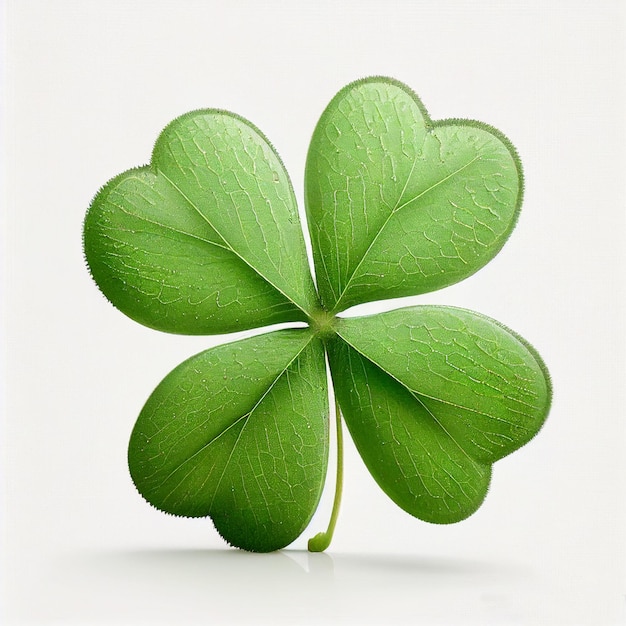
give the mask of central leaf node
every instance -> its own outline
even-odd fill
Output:
[[[333,336],[335,333],[335,329],[337,321],[336,316],[324,309],[320,309],[313,312],[309,318],[312,329],[322,338],[327,338]]]

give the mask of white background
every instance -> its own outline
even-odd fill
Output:
[[[2,208],[4,375],[2,562],[6,624],[240,624],[610,625],[626,623],[624,286],[626,133],[626,3],[616,1],[352,2],[86,1],[14,0],[6,6],[3,104],[4,178]],[[507,134],[520,151],[526,174],[526,195],[519,224],[503,251],[486,268],[460,284],[409,302],[439,302],[476,309],[511,326],[539,349],[551,370],[555,392],[553,410],[543,430],[527,447],[498,463],[485,505],[467,521],[451,526],[431,526],[402,513],[376,486],[350,444],[347,451],[344,501],[334,541],[327,555],[307,555],[305,539],[326,527],[332,494],[328,492],[308,531],[288,550],[274,555],[250,555],[225,548],[209,521],[177,519],[158,513],[137,496],[126,469],[126,444],[136,416],[155,383],[184,358],[227,338],[170,336],[140,327],[110,306],[91,281],[82,259],[81,230],[83,215],[97,189],[113,175],[147,161],[158,133],[169,120],[190,109],[216,107],[233,110],[257,124],[280,151],[301,200],[305,154],[313,128],[326,103],[346,82],[375,73],[393,76],[417,90],[433,118],[464,117],[487,121]]]

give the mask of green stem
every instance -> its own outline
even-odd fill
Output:
[[[339,512],[342,494],[343,484],[343,439],[341,413],[339,405],[335,398],[337,459],[335,494],[331,516],[327,530],[319,533],[309,540],[307,549],[311,552],[322,552],[328,548],[332,540]]]

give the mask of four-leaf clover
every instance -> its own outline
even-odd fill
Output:
[[[339,316],[342,311],[362,303],[434,291],[468,277],[496,255],[514,228],[522,199],[522,172],[517,154],[503,134],[485,124],[464,120],[431,121],[417,96],[406,86],[390,78],[373,77],[348,84],[328,105],[314,131],[305,168],[305,200],[317,282],[312,279],[293,189],[284,166],[271,144],[253,124],[229,112],[212,109],[189,112],[170,123],[158,138],[149,165],[124,172],[105,185],[93,200],[84,224],[84,247],[91,274],[107,298],[121,311],[146,326],[173,333],[202,334],[233,332],[284,322],[307,322],[205,350],[179,365],[156,387],[139,415],[128,446],[130,473],[140,493],[159,510],[182,516],[210,516],[221,535],[233,545],[252,551],[272,551],[288,545],[304,531],[318,505],[325,479],[329,449],[329,393],[326,370],[327,354],[337,406],[338,453],[341,458],[341,414],[367,467],[382,489],[403,509],[424,521],[452,523],[471,515],[485,499],[493,463],[528,442],[539,430],[549,410],[551,389],[547,371],[537,352],[522,338],[494,320],[469,310],[443,306],[415,306],[364,317]],[[337,494],[329,531],[316,536],[308,545],[313,551],[327,548],[336,519],[341,483],[341,461],[339,457]]]

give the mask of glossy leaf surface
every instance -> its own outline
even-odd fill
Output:
[[[521,201],[521,169],[512,145],[496,129],[464,119],[432,123],[418,97],[406,86],[389,79],[376,77],[352,83],[338,93],[323,113],[312,138],[306,166],[306,205],[311,232],[319,291],[324,306],[335,313],[367,301],[411,295],[432,291],[459,281],[478,270],[500,250],[514,226]]]
[[[111,180],[94,199],[86,218],[84,233],[85,253],[91,272],[104,294],[116,307],[143,324],[165,331],[188,334],[207,334],[234,331],[280,322],[306,320],[306,314],[316,307],[316,296],[310,273],[293,190],[284,166],[266,138],[252,124],[228,112],[211,110],[188,113],[169,124],[157,140],[149,166],[129,171]]]
[[[168,374],[151,395],[137,420],[129,445],[129,463],[132,477],[140,493],[157,508],[171,514],[191,517],[211,516],[220,534],[230,543],[245,549],[264,552],[282,548],[299,536],[317,507],[326,470],[328,450],[328,414],[326,374],[322,344],[309,330],[279,331],[212,348],[189,359]]]
[[[368,317],[343,319],[337,325],[338,336],[331,349],[331,366],[334,384],[346,421],[359,450],[370,470],[383,489],[405,510],[425,520],[443,523],[457,521],[472,513],[481,503],[487,488],[490,464],[523,445],[538,432],[549,410],[551,390],[545,367],[536,351],[514,333],[493,320],[468,310],[439,306],[421,306],[396,310]]]

